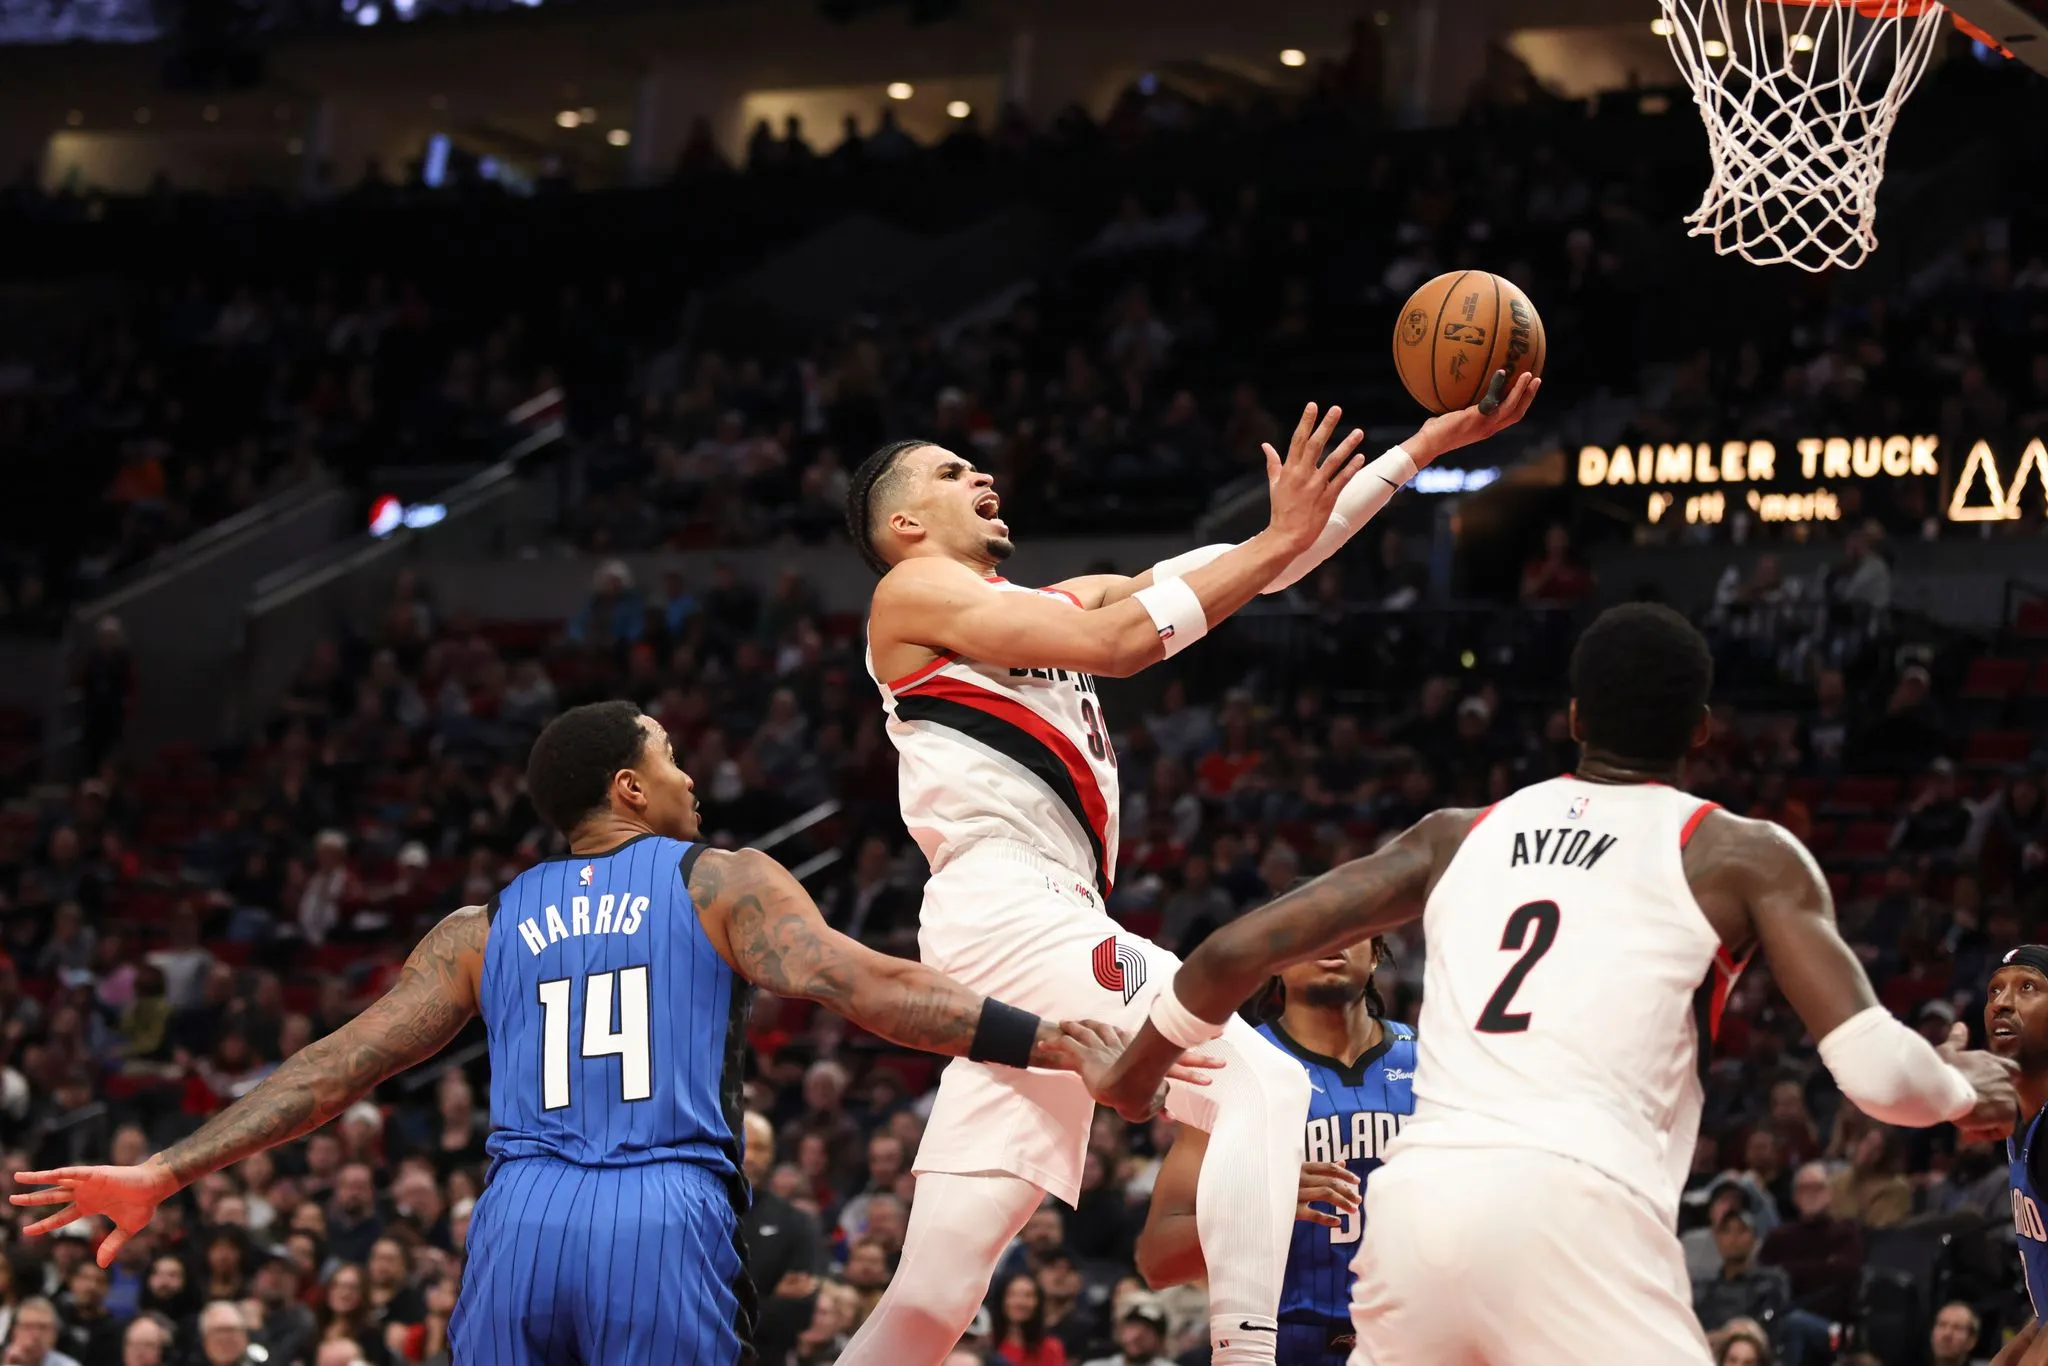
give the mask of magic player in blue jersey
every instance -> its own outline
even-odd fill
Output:
[[[2044,1210],[2048,1204],[2048,1133],[2044,1133],[2043,1116],[2048,1113],[2048,946],[2029,943],[2007,952],[1989,979],[1984,1021],[1990,1051],[2019,1064],[2015,1085],[2019,1099],[2019,1120],[2007,1142],[2011,1195],[2017,1246],[2036,1321],[2023,1336],[2033,1339],[2048,1303],[2048,1226],[2044,1226]],[[2018,1340],[1999,1355],[1998,1362],[2029,1366],[2048,1361],[2048,1338],[2032,1349]]]
[[[434,1055],[476,1014],[484,1019],[491,1061],[491,1175],[471,1219],[462,1289],[450,1326],[452,1359],[463,1366],[631,1366],[651,1362],[730,1366],[750,1362],[753,1292],[745,1280],[736,1230],[748,1198],[741,1170],[741,1078],[747,982],[824,1003],[870,1031],[914,1047],[1006,1064],[1076,1071],[1093,1090],[1122,1045],[1115,1031],[1089,1024],[1057,1025],[974,993],[918,962],[881,956],[829,929],[795,878],[763,854],[699,846],[697,801],[664,730],[629,702],[607,702],[564,712],[535,742],[527,790],[539,814],[567,838],[569,854],[530,867],[489,902],[451,913],[413,951],[396,986],[350,1023],[292,1056],[276,1072],[189,1137],[135,1167],[85,1167],[17,1174],[17,1182],[50,1187],[12,1197],[15,1205],[64,1207],[25,1230],[40,1235],[95,1214],[115,1225],[97,1249],[104,1267],[165,1199],[204,1175],[321,1126],[389,1077]]]
[[[1261,1017],[1271,1017],[1274,998],[1279,1000],[1278,1019],[1267,1018],[1260,1031],[1303,1066],[1311,1083],[1299,1204],[1279,1308],[1278,1366],[1343,1366],[1354,1342],[1349,1307],[1352,1276],[1348,1267],[1363,1234],[1362,1190],[1405,1118],[1414,1110],[1415,1035],[1407,1025],[1388,1020],[1372,976],[1385,955],[1384,941],[1376,938],[1286,969],[1255,1004]],[[1154,1289],[1199,1278],[1206,1273],[1195,1223],[1196,1184],[1207,1147],[1207,1134],[1183,1127],[1160,1170],[1137,1250],[1138,1268]]]

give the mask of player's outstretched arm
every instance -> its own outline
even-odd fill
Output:
[[[1118,1030],[1086,1022],[1052,1022],[983,996],[918,962],[880,954],[827,926],[810,896],[785,868],[760,851],[706,851],[697,858],[689,874],[689,893],[715,946],[742,977],[774,993],[814,1000],[875,1034],[911,1048],[1008,1065],[1074,1071],[1095,1092],[1126,1041]],[[1163,1098],[1163,1085],[1129,1111],[1135,1117],[1149,1117]],[[1176,1075],[1195,1084],[1207,1084],[1197,1071]]]
[[[1180,651],[1248,602],[1323,530],[1340,495],[1364,466],[1355,451],[1363,433],[1353,432],[1324,460],[1324,450],[1342,411],[1333,407],[1319,424],[1311,404],[1285,458],[1267,450],[1272,513],[1267,529],[1184,576],[1155,584],[1105,605],[1083,603],[1080,613],[1050,597],[997,592],[966,566],[935,557],[911,559],[893,568],[876,591],[871,614],[871,636],[877,652],[898,643],[958,654],[996,666],[1019,668],[1065,668],[1102,676],[1124,677]]]
[[[1703,822],[1686,855],[1687,876],[1704,906],[1729,897],[1739,902],[1781,990],[1806,1029],[1818,1041],[1821,1058],[1846,1096],[1881,1122],[1920,1128],[1951,1120],[1978,1134],[2008,1133],[2018,1109],[2011,1062],[1988,1053],[1966,1051],[1967,1028],[1938,1050],[1879,1004],[1862,965],[1839,933],[1831,892],[1815,860],[1797,839],[1775,824],[1714,812]]]
[[[1375,853],[1340,866],[1223,927],[1204,941],[1154,999],[1153,1010],[1107,1081],[1115,1105],[1147,1093],[1184,1050],[1216,1035],[1238,1004],[1281,968],[1401,926],[1420,915],[1429,889],[1479,813],[1448,808],[1425,817]],[[1162,1016],[1183,1041],[1175,1042],[1160,1029]]]
[[[1197,1188],[1208,1145],[1207,1133],[1182,1125],[1157,1173],[1144,1225],[1135,1244],[1136,1269],[1153,1290],[1206,1278],[1207,1268],[1201,1249],[1196,1213]],[[1357,1211],[1361,1203],[1359,1179],[1342,1163],[1320,1161],[1303,1163],[1295,1219],[1334,1228],[1342,1225],[1346,1214]]]
[[[50,1233],[82,1217],[106,1215],[116,1226],[98,1247],[98,1263],[108,1267],[126,1240],[148,1224],[158,1204],[198,1178],[314,1130],[369,1093],[381,1081],[437,1054],[478,1010],[477,988],[489,922],[482,907],[470,906],[446,916],[412,951],[395,986],[351,1021],[287,1058],[274,1073],[185,1139],[134,1167],[79,1167],[16,1174],[16,1183],[49,1187],[11,1197],[15,1206],[64,1206],[25,1230],[30,1235]]]
[[[1149,1288],[1156,1290],[1201,1279],[1206,1276],[1206,1263],[1201,1250],[1196,1215],[1196,1196],[1202,1162],[1208,1145],[1207,1133],[1182,1125],[1158,1170],[1143,1226],[1135,1243],[1135,1266]]]
[[[1263,595],[1283,592],[1317,569],[1373,519],[1402,487],[1446,453],[1488,438],[1523,418],[1540,390],[1541,381],[1524,373],[1510,384],[1506,370],[1496,371],[1485,395],[1474,406],[1428,419],[1412,436],[1375,459],[1342,491],[1318,537],[1259,590]],[[1112,575],[1085,576],[1056,585],[1090,607],[1113,604],[1165,578],[1182,577],[1233,549],[1231,544],[1219,543],[1196,548],[1163,561],[1135,577]]]

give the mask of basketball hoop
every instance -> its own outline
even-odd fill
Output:
[[[1876,200],[1888,143],[1898,112],[1929,64],[1948,11],[1934,0],[1659,0],[1664,18],[1657,24],[1694,95],[1706,126],[1714,173],[1699,206],[1687,219],[1692,235],[1712,237],[1716,251],[1763,265],[1789,263],[1811,272],[1860,266],[1876,246]]]

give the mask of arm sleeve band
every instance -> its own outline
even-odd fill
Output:
[[[1170,981],[1156,994],[1149,1013],[1149,1020],[1160,1035],[1180,1048],[1194,1048],[1217,1038],[1224,1032],[1225,1024],[1207,1022],[1187,1009],[1179,1000],[1173,985]]]
[[[1261,591],[1268,594],[1284,591],[1313,571],[1344,545],[1391,500],[1393,494],[1417,475],[1417,468],[1405,449],[1397,445],[1369,464],[1342,490],[1327,525],[1316,541]]]
[[[1286,590],[1320,566],[1383,508],[1397,490],[1415,477],[1418,469],[1405,450],[1397,445],[1365,467],[1341,492],[1327,525],[1314,544],[1288,565],[1261,593],[1270,594]],[[1197,548],[1155,563],[1152,570],[1154,583],[1181,578],[1235,548],[1233,544],[1215,543]]]
[[[1198,596],[1181,578],[1168,578],[1136,593],[1133,597],[1148,613],[1164,648],[1166,657],[1170,658],[1205,636],[1208,624],[1205,611]]]
[[[1819,1043],[1819,1054],[1843,1093],[1869,1114],[1883,1123],[1924,1128],[1966,1116],[1976,1104],[1976,1091],[1960,1071],[1940,1058],[1933,1046],[1881,1006],[1873,1006],[1843,1022]]]
[[[967,1055],[970,1060],[1021,1069],[1028,1069],[1041,1020],[1039,1016],[991,998],[986,998],[983,1003],[976,1030]]]

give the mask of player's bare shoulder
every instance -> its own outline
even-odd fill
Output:
[[[939,556],[909,558],[891,567],[877,585],[871,603],[868,627],[870,646],[879,677],[892,678],[921,666],[931,658],[934,651],[945,647],[942,639],[948,621],[996,593],[995,587],[967,566]]]
[[[1703,912],[1725,943],[1737,948],[1754,938],[1753,916],[1784,900],[1821,904],[1832,914],[1832,903],[1822,871],[1810,852],[1791,832],[1774,822],[1743,817],[1718,808],[1707,812],[1682,852],[1686,879]]]
[[[1441,808],[1423,817],[1399,836],[1389,847],[1405,846],[1405,856],[1427,866],[1425,893],[1432,891],[1471,832],[1485,817],[1492,808]]]

